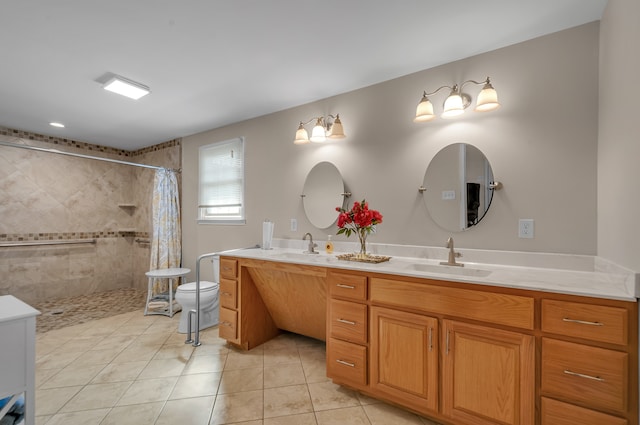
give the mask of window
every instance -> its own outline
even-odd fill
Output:
[[[199,152],[199,197],[198,218],[199,222],[212,223],[245,224],[244,209],[244,138],[236,138],[200,147]]]

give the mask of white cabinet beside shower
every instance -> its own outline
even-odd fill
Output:
[[[0,399],[11,397],[11,399],[0,412],[0,420],[11,407],[17,402],[20,396],[24,396],[25,424],[31,425],[35,424],[35,319],[40,312],[11,295],[0,296],[0,340],[3,348],[0,352]]]

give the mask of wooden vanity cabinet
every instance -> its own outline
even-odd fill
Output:
[[[341,384],[357,389],[366,389],[368,385],[368,329],[367,280],[367,276],[329,271],[327,275],[327,282],[329,297],[327,305],[327,352],[326,359],[327,375]]]
[[[425,279],[370,277],[371,325],[371,392],[424,414],[451,421],[456,424],[483,425],[533,425],[535,421],[535,339],[533,335],[535,303],[532,297],[473,289],[465,285],[453,284]],[[513,328],[522,328],[522,332],[501,329],[509,325]],[[463,322],[465,319],[485,322],[481,325]]]
[[[444,424],[465,425],[638,425],[638,303],[565,294],[447,281],[355,270],[329,268],[253,259],[221,257],[220,337],[247,350],[270,339],[283,329],[320,339],[326,338],[326,375],[336,383],[422,414]],[[318,313],[298,296],[302,292],[323,306]]]
[[[513,425],[533,425],[535,418],[535,338],[531,335],[449,320],[443,320],[443,348],[442,379],[443,385],[442,402],[442,413],[456,423],[480,425],[508,424]]]
[[[230,343],[243,349],[248,350],[263,343],[276,336],[279,332],[261,297],[245,264],[245,259],[222,256],[220,260],[220,309],[219,336]]]
[[[637,305],[633,303],[617,303],[613,301],[579,302],[564,300],[543,299],[541,303],[541,327],[543,334],[541,341],[541,407],[542,425],[581,425],[595,423],[601,425],[638,424],[637,365],[637,329],[634,324],[637,320]]]
[[[220,317],[219,326],[219,336],[232,343],[239,343],[238,336],[238,307],[237,303],[238,293],[238,284],[237,280],[238,268],[238,260],[232,259],[222,257],[220,260],[220,286],[219,290],[220,306],[219,313]]]
[[[429,410],[437,413],[438,406],[438,319],[431,317],[392,309],[372,306],[371,311],[371,361],[370,365],[371,391],[388,399],[417,411]]]

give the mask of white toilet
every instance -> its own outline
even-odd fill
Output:
[[[219,321],[219,257],[215,256],[213,259],[214,282],[200,280],[200,330],[217,325]],[[196,282],[191,282],[178,286],[175,296],[175,300],[182,306],[182,310],[180,322],[178,328],[178,333],[187,333],[188,329],[189,311],[196,309]],[[195,323],[196,319],[195,315],[191,315],[192,319],[191,329],[193,333],[196,328]]]

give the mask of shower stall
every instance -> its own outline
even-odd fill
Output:
[[[181,164],[180,139],[132,152],[120,150],[0,128],[0,295],[10,294],[30,304],[124,288],[135,288],[146,291],[147,281],[144,274],[149,268],[152,229],[151,212],[154,173],[157,168],[179,169]],[[14,145],[30,146],[20,149]]]

